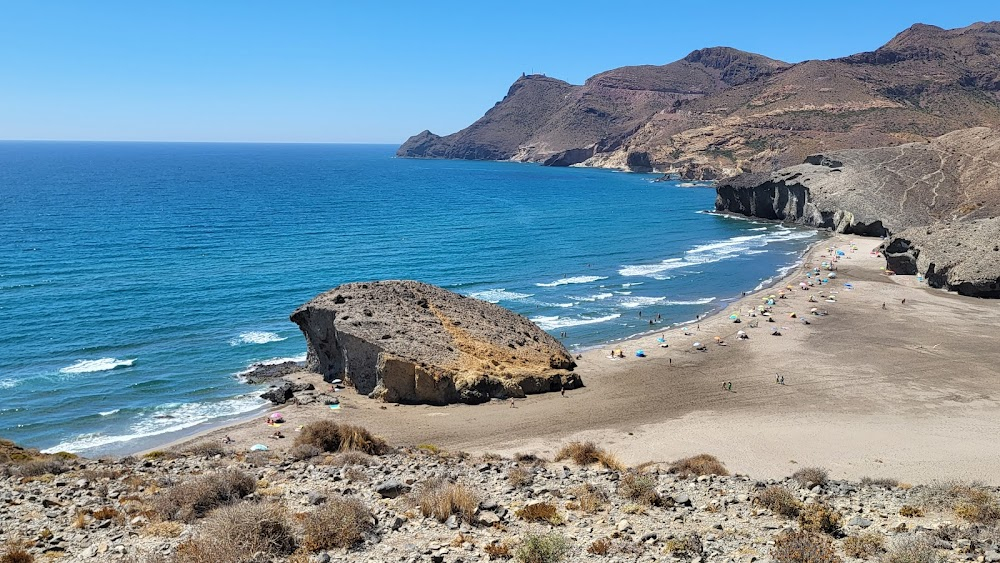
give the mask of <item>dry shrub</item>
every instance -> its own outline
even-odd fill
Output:
[[[196,456],[210,458],[218,455],[221,456],[227,455],[225,449],[219,444],[215,442],[208,442],[206,441],[190,446],[184,452]]]
[[[364,541],[365,536],[374,530],[374,521],[371,513],[362,501],[353,498],[331,499],[324,506],[307,516],[304,523],[304,547],[310,551],[317,551],[338,548],[350,548]]]
[[[56,458],[50,458],[48,459],[38,459],[24,462],[16,465],[15,470],[17,474],[23,477],[36,477],[46,475],[59,475],[69,470],[63,460]]]
[[[923,488],[920,494],[921,504],[927,508],[950,509],[959,517],[970,522],[980,524],[992,524],[1000,521],[1000,503],[992,491],[983,485],[976,483],[969,484],[953,482]]]
[[[799,512],[798,521],[800,526],[803,530],[818,533],[835,534],[839,532],[841,528],[841,515],[833,508],[823,503],[814,503],[804,505]]]
[[[682,459],[672,463],[669,468],[670,472],[676,474],[682,478],[688,478],[693,476],[712,475],[728,476],[730,474],[723,464],[714,456],[707,454],[700,454],[695,456]]]
[[[294,446],[288,450],[288,454],[292,459],[297,461],[308,460],[320,455],[324,452],[318,447],[311,444],[300,444]]]
[[[818,485],[821,486],[826,484],[828,479],[828,470],[818,467],[805,467],[793,473],[792,478],[796,480],[802,487],[814,486]]]
[[[153,499],[154,511],[164,519],[185,521],[189,522],[206,514],[214,508],[237,502],[245,496],[255,491],[257,484],[253,478],[237,470],[226,470],[215,473],[202,475],[171,487]]]
[[[593,442],[571,442],[561,448],[555,457],[555,461],[561,461],[566,459],[570,459],[580,466],[587,466],[595,463],[599,463],[609,469],[621,471],[626,467],[613,455],[602,449],[597,447]]]
[[[174,451],[160,450],[154,450],[143,455],[142,457],[146,459],[155,460],[160,460],[175,459],[181,456],[180,454]]]
[[[657,493],[656,488],[658,481],[655,476],[646,474],[638,474],[630,471],[622,475],[618,483],[618,494],[625,499],[644,505],[655,506],[659,506],[662,502],[661,496]]]
[[[798,517],[802,504],[792,493],[785,488],[780,486],[768,486],[755,497],[754,502],[759,505],[770,510],[775,514],[788,518],[794,518]]]
[[[488,556],[489,560],[508,559],[512,557],[510,546],[505,542],[499,542],[495,541],[484,546],[484,550]]]
[[[904,517],[920,517],[924,516],[924,511],[920,508],[909,505],[905,505],[900,508],[899,514]]]
[[[519,488],[529,484],[533,481],[533,473],[521,467],[513,467],[508,471],[507,476],[508,483],[513,486]]]
[[[366,429],[358,426],[343,424],[339,424],[329,420],[320,420],[305,425],[295,439],[294,446],[307,445],[312,445],[325,452],[358,451],[372,455],[381,455],[387,451],[388,447],[385,441],[379,437],[371,435]]]
[[[516,511],[515,515],[524,520],[530,522],[547,522],[551,524],[556,525],[562,522],[562,518],[558,515],[556,506],[550,503],[544,502],[538,502],[536,503],[530,503]]]
[[[591,545],[587,548],[587,552],[594,555],[604,556],[608,554],[610,551],[612,543],[610,539],[606,538],[600,538],[591,543]]]
[[[832,542],[827,536],[805,530],[794,531],[788,530],[775,537],[775,545],[771,553],[772,557],[776,563],[842,563],[842,559],[837,555]]]
[[[895,543],[893,547],[882,559],[882,563],[937,563],[945,560],[939,556],[935,548],[928,541],[921,539],[909,538]]]
[[[284,509],[276,504],[242,503],[216,509],[205,519],[196,537],[177,546],[177,563],[237,563],[247,561],[248,556],[259,553],[274,556],[287,556],[295,550],[296,542]]]
[[[543,464],[547,461],[532,453],[515,453],[513,457],[514,460],[521,463],[527,463],[535,465],[539,465]]]
[[[370,481],[370,476],[361,469],[354,466],[349,466],[344,472],[344,478],[349,482],[357,482],[361,483]]]
[[[2,554],[0,554],[0,563],[34,563],[35,558],[20,545],[10,540],[5,546]]]
[[[869,532],[856,536],[852,536],[845,539],[843,546],[845,554],[852,558],[865,559],[869,559],[880,553],[884,550],[884,539],[882,535],[873,532]]]
[[[695,531],[682,538],[676,538],[668,540],[665,546],[665,550],[672,555],[680,557],[689,557],[691,558],[703,555],[704,546],[701,537]]]
[[[863,477],[859,483],[863,486],[868,486],[879,487],[887,489],[891,489],[896,487],[900,484],[898,480],[894,478],[888,478],[884,477],[880,478]]]
[[[563,535],[556,533],[542,535],[528,534],[516,551],[517,560],[522,563],[556,563],[563,560],[571,548],[569,542]]]
[[[170,521],[153,522],[142,529],[142,534],[150,536],[169,538],[174,538],[180,536],[184,529],[183,525],[178,522]]]
[[[120,515],[119,511],[114,508],[109,506],[105,506],[98,509],[92,512],[93,519],[101,521],[114,519]]]
[[[357,465],[366,467],[372,465],[372,457],[365,453],[358,451],[344,451],[332,456],[327,463],[329,465],[338,466]]]
[[[453,514],[459,515],[467,522],[471,523],[479,504],[479,497],[468,488],[460,484],[452,483],[439,479],[433,479],[423,483],[414,491],[416,504],[424,517],[433,517],[442,522],[446,520]]]
[[[605,506],[609,499],[609,493],[604,489],[589,482],[569,490],[576,498],[579,509],[584,512],[588,513],[592,513],[596,512]]]

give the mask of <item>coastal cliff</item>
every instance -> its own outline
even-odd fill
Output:
[[[1000,179],[995,172],[1000,160],[1000,133],[990,128],[975,128],[952,132],[929,141],[889,147],[835,151],[809,156],[805,163],[766,174],[744,174],[722,182],[717,188],[717,211],[813,226],[850,234],[890,237],[886,252],[889,268],[899,274],[923,274],[932,287],[945,287],[966,295],[999,297],[1000,264],[994,242],[998,236],[996,215],[1000,214]]]
[[[450,135],[440,136],[425,131],[409,139],[398,149],[397,156],[525,161],[557,166],[581,165],[639,171],[660,171],[678,174],[687,179],[714,179],[744,172],[768,172],[802,162],[810,154],[841,149],[892,146],[929,139],[957,129],[1000,124],[1000,22],[978,23],[952,30],[917,23],[874,51],[831,60],[810,60],[791,65],[760,55],[723,47],[702,48],[670,64],[621,67],[589,78],[582,86],[539,75],[521,76],[510,88],[506,96],[471,126]]]
[[[381,281],[342,285],[318,296],[298,309],[290,317],[301,328],[308,345],[307,368],[322,374],[325,380],[343,379],[360,393],[388,402],[437,404],[486,402],[491,398],[522,397],[529,394],[579,387],[582,381],[570,371],[576,366],[571,356],[558,341],[525,318],[499,306],[416,281]]]

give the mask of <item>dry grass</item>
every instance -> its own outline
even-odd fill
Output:
[[[912,538],[908,538],[896,543],[893,547],[882,559],[882,563],[936,563],[946,560],[939,556],[936,550],[930,543],[925,540]]]
[[[609,554],[612,544],[611,540],[607,538],[600,538],[591,543],[587,550],[588,553],[600,556],[605,556]]]
[[[521,543],[516,552],[517,560],[521,563],[556,563],[563,560],[569,551],[570,543],[563,535],[556,533],[543,535],[528,534]]]
[[[546,463],[546,460],[534,454],[530,453],[515,453],[513,457],[514,460],[520,463],[528,463],[534,465],[540,465]]]
[[[691,558],[703,555],[704,546],[701,538],[695,531],[682,538],[677,538],[668,540],[665,545],[665,551],[677,557]]]
[[[778,535],[775,539],[775,545],[771,553],[772,557],[776,563],[842,563],[842,559],[837,555],[831,540],[825,535],[805,530],[794,531],[788,530]]]
[[[841,515],[834,509],[828,505],[821,503],[804,504],[798,515],[798,521],[801,528],[806,531],[820,533],[835,534],[841,531]]]
[[[465,522],[471,523],[479,504],[479,497],[464,485],[449,482],[439,479],[434,479],[422,483],[414,492],[415,503],[424,517],[433,517],[442,522],[454,514],[461,516]]]
[[[658,506],[662,503],[662,499],[656,490],[658,483],[656,476],[645,474],[640,474],[630,471],[623,474],[618,483],[618,494],[624,499],[648,506]]]
[[[36,459],[17,464],[14,467],[15,474],[25,477],[37,477],[45,475],[59,475],[69,470],[64,461],[58,458],[49,458],[47,459]]]
[[[374,530],[374,521],[371,513],[362,501],[352,498],[332,499],[321,508],[307,516],[304,523],[304,547],[310,551],[317,551],[338,548],[349,548],[363,542],[366,536]]]
[[[826,484],[828,480],[828,470],[818,467],[805,467],[793,473],[792,478],[798,482],[802,487],[821,486]]]
[[[109,506],[105,506],[98,509],[92,512],[93,519],[101,521],[114,519],[120,515],[118,510],[114,508]]]
[[[534,474],[526,469],[519,467],[512,467],[507,474],[507,481],[512,486],[518,488],[528,485],[533,481]]]
[[[35,558],[20,545],[13,541],[9,541],[4,547],[3,551],[0,555],[0,563],[34,563]]]
[[[483,547],[485,553],[489,556],[489,560],[510,559],[512,556],[510,545],[505,542],[495,541]]]
[[[884,477],[880,478],[863,477],[859,483],[863,486],[879,487],[887,489],[892,489],[901,485],[897,479]]]
[[[569,490],[575,496],[579,510],[588,513],[594,513],[606,506],[609,500],[609,494],[604,488],[596,486],[591,483],[586,483]]]
[[[298,461],[309,460],[323,454],[323,450],[316,446],[311,444],[298,444],[288,450],[288,455],[293,459]]]
[[[536,503],[530,503],[515,512],[515,515],[523,520],[530,522],[546,522],[553,525],[557,525],[561,523],[563,519],[558,514],[556,506],[550,503],[544,502],[538,502]]]
[[[371,456],[365,453],[358,451],[343,451],[329,458],[328,465],[338,466],[357,465],[366,467],[371,465],[373,461]]]
[[[237,563],[247,561],[248,555],[258,553],[270,556],[287,556],[295,550],[296,544],[286,513],[282,507],[274,504],[252,503],[243,503],[216,509],[206,518],[195,537],[178,545],[176,563]]]
[[[329,420],[320,420],[305,425],[295,439],[294,446],[309,445],[314,446],[325,452],[359,451],[371,455],[380,455],[388,451],[388,446],[382,438],[374,436],[362,427],[344,424],[339,424]]]
[[[619,471],[625,470],[625,466],[612,454],[598,447],[592,442],[572,442],[560,448],[555,457],[555,461],[559,461],[570,459],[577,464],[582,466],[586,466],[598,463],[609,469]]]
[[[174,538],[180,536],[184,529],[183,524],[172,521],[153,522],[142,529],[143,535],[167,538]]]
[[[202,475],[171,487],[152,499],[155,512],[164,519],[190,522],[205,515],[212,509],[237,502],[245,496],[255,491],[257,484],[255,479],[237,470],[226,470],[215,473]]]
[[[209,442],[205,441],[192,445],[185,449],[185,453],[195,456],[209,458],[217,456],[225,456],[227,452],[221,445],[215,442]]]
[[[714,456],[707,454],[700,454],[695,456],[690,457],[679,460],[670,464],[669,471],[677,475],[682,478],[688,478],[693,476],[710,475],[728,476],[730,473],[720,461]]]
[[[908,505],[904,505],[899,509],[899,514],[904,517],[924,517],[924,512],[921,508]]]
[[[882,535],[874,532],[869,532],[859,535],[846,538],[843,543],[844,553],[850,557],[861,559],[870,559],[884,551],[884,539]]]
[[[923,488],[918,495],[922,506],[933,509],[949,509],[954,511],[957,516],[967,521],[978,524],[994,524],[1000,522],[1000,503],[993,492],[983,485],[975,483],[968,484],[955,482],[942,484]]]
[[[798,517],[802,504],[792,493],[785,488],[780,486],[768,486],[755,497],[754,502],[758,505],[771,510],[774,514],[789,518],[794,518]]]

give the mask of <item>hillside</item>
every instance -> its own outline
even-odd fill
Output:
[[[765,57],[723,48],[696,51],[681,61],[658,67],[627,67],[592,77],[582,88],[559,82],[560,88],[546,88],[545,104],[517,95],[519,83],[543,79],[534,77],[520,79],[505,99],[469,128],[447,137],[435,137],[426,132],[407,141],[397,153],[401,156],[512,159],[563,165],[579,163],[624,169],[677,171],[690,178],[709,178],[749,171],[769,171],[801,162],[809,154],[843,148],[870,148],[923,140],[960,128],[1000,125],[1000,21],[947,30],[917,23],[877,50],[832,60],[812,60],[789,66]],[[565,102],[554,99],[565,94]],[[509,118],[515,112],[520,121]]]

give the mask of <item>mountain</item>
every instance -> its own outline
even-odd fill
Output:
[[[786,63],[725,47],[716,47],[693,52],[681,60],[662,66],[649,65],[623,67],[592,76],[580,87],[542,75],[523,75],[512,85],[506,96],[477,121],[465,129],[444,138],[425,131],[408,139],[397,152],[398,156],[420,157],[533,161],[559,165],[577,164],[596,154],[614,150],[656,114],[686,100],[696,99],[786,68]]]
[[[625,169],[674,171],[691,178],[711,178],[743,172],[766,172],[802,162],[808,154],[844,148],[870,148],[926,140],[956,129],[1000,125],[1000,21],[948,30],[920,23],[909,28],[878,49],[834,60],[812,60],[793,65],[724,47],[696,51],[679,61],[661,66],[625,67],[597,75],[579,87],[542,76],[521,77],[505,98],[472,126],[443,138],[426,131],[410,139],[396,152],[399,156],[522,160],[557,165],[582,164]]]

